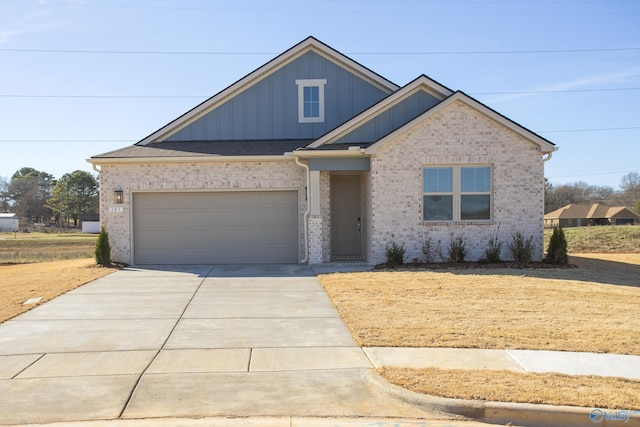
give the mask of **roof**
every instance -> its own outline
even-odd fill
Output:
[[[0,218],[9,218],[11,219],[18,218],[17,214],[15,213],[0,213]]]
[[[544,215],[544,219],[594,219],[611,218],[625,211],[631,216],[638,218],[640,217],[625,206],[611,207],[598,203],[592,204],[570,204]]]
[[[137,143],[143,145],[162,140],[198,119],[240,92],[264,78],[293,60],[309,51],[313,51],[360,75],[367,81],[388,93],[396,92],[399,86],[327,45],[310,36],[304,40],[218,93]]]
[[[374,117],[387,110],[417,91],[422,90],[432,95],[441,101],[452,94],[452,90],[431,79],[423,74],[398,90],[341,125],[323,135],[310,145],[310,148],[317,148],[324,145],[331,144],[342,136]]]
[[[367,149],[367,153],[374,154],[379,147],[399,134],[413,127],[426,118],[435,114],[455,102],[461,102],[508,128],[540,147],[542,153],[552,153],[558,149],[555,144],[494,110],[461,91],[456,91],[441,102],[437,104],[413,120],[397,129],[381,139]]]
[[[154,158],[199,157],[240,156],[279,156],[308,144],[313,140],[271,140],[249,141],[237,141],[200,141],[178,142],[161,142],[144,145],[135,145],[95,156],[94,159]]]

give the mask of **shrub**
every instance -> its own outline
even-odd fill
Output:
[[[111,265],[111,250],[107,231],[102,227],[97,240],[95,250],[95,255],[96,263],[105,267]]]
[[[559,228],[554,228],[553,233],[550,239],[546,257],[546,260],[551,263],[563,265],[568,265],[568,245],[565,236],[564,231],[561,227]]]
[[[485,257],[487,261],[493,263],[497,263],[501,261],[500,257],[503,245],[503,241],[499,241],[498,235],[499,231],[499,226],[491,237],[488,242],[489,247],[485,251]]]
[[[404,244],[399,244],[392,240],[391,245],[386,246],[386,252],[387,264],[392,265],[400,265],[404,264],[405,258],[406,248],[405,250]]]
[[[422,239],[421,249],[424,257],[424,261],[427,263],[432,263],[434,260],[435,256],[434,254],[435,246],[431,238],[430,237],[426,237]]]
[[[527,263],[532,261],[533,249],[532,236],[525,238],[523,232],[512,232],[512,242],[508,246],[511,254],[513,258],[516,262],[520,262]]]
[[[455,263],[460,263],[464,262],[468,252],[467,247],[466,248],[467,243],[466,239],[462,235],[454,236],[452,235],[448,253],[449,255],[449,261]]]

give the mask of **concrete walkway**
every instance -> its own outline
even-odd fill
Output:
[[[206,266],[129,268],[83,286],[0,325],[0,425],[63,423],[70,426],[85,425],[88,420],[105,420],[123,426],[169,425],[342,426],[483,426],[437,411],[454,409],[470,404],[413,399],[413,393],[389,389],[373,370],[374,366],[423,366],[501,369],[538,372],[549,370],[571,373],[639,377],[640,357],[626,356],[491,350],[357,348],[349,332],[309,266],[292,265],[262,266]],[[240,425],[222,417],[246,417]],[[476,414],[472,404],[471,410],[458,413]]]

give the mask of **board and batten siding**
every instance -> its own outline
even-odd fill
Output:
[[[298,139],[309,139],[318,137],[373,105],[389,94],[315,52],[309,51],[235,96],[194,122],[168,137],[165,141],[218,141],[241,140]],[[325,92],[325,121],[321,123],[298,123],[298,88],[295,81],[300,79],[326,79]]]
[[[407,98],[388,109],[383,111],[333,143],[369,143],[374,142],[417,117],[441,101],[424,91],[420,90]]]

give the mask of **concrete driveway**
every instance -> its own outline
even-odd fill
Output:
[[[81,287],[0,325],[0,424],[45,423],[64,421],[128,419],[164,417],[243,416],[349,416],[448,419],[445,415],[433,413],[385,394],[369,379],[375,374],[367,357],[355,344],[348,330],[309,267],[296,265],[234,266],[202,266],[128,268]]]

